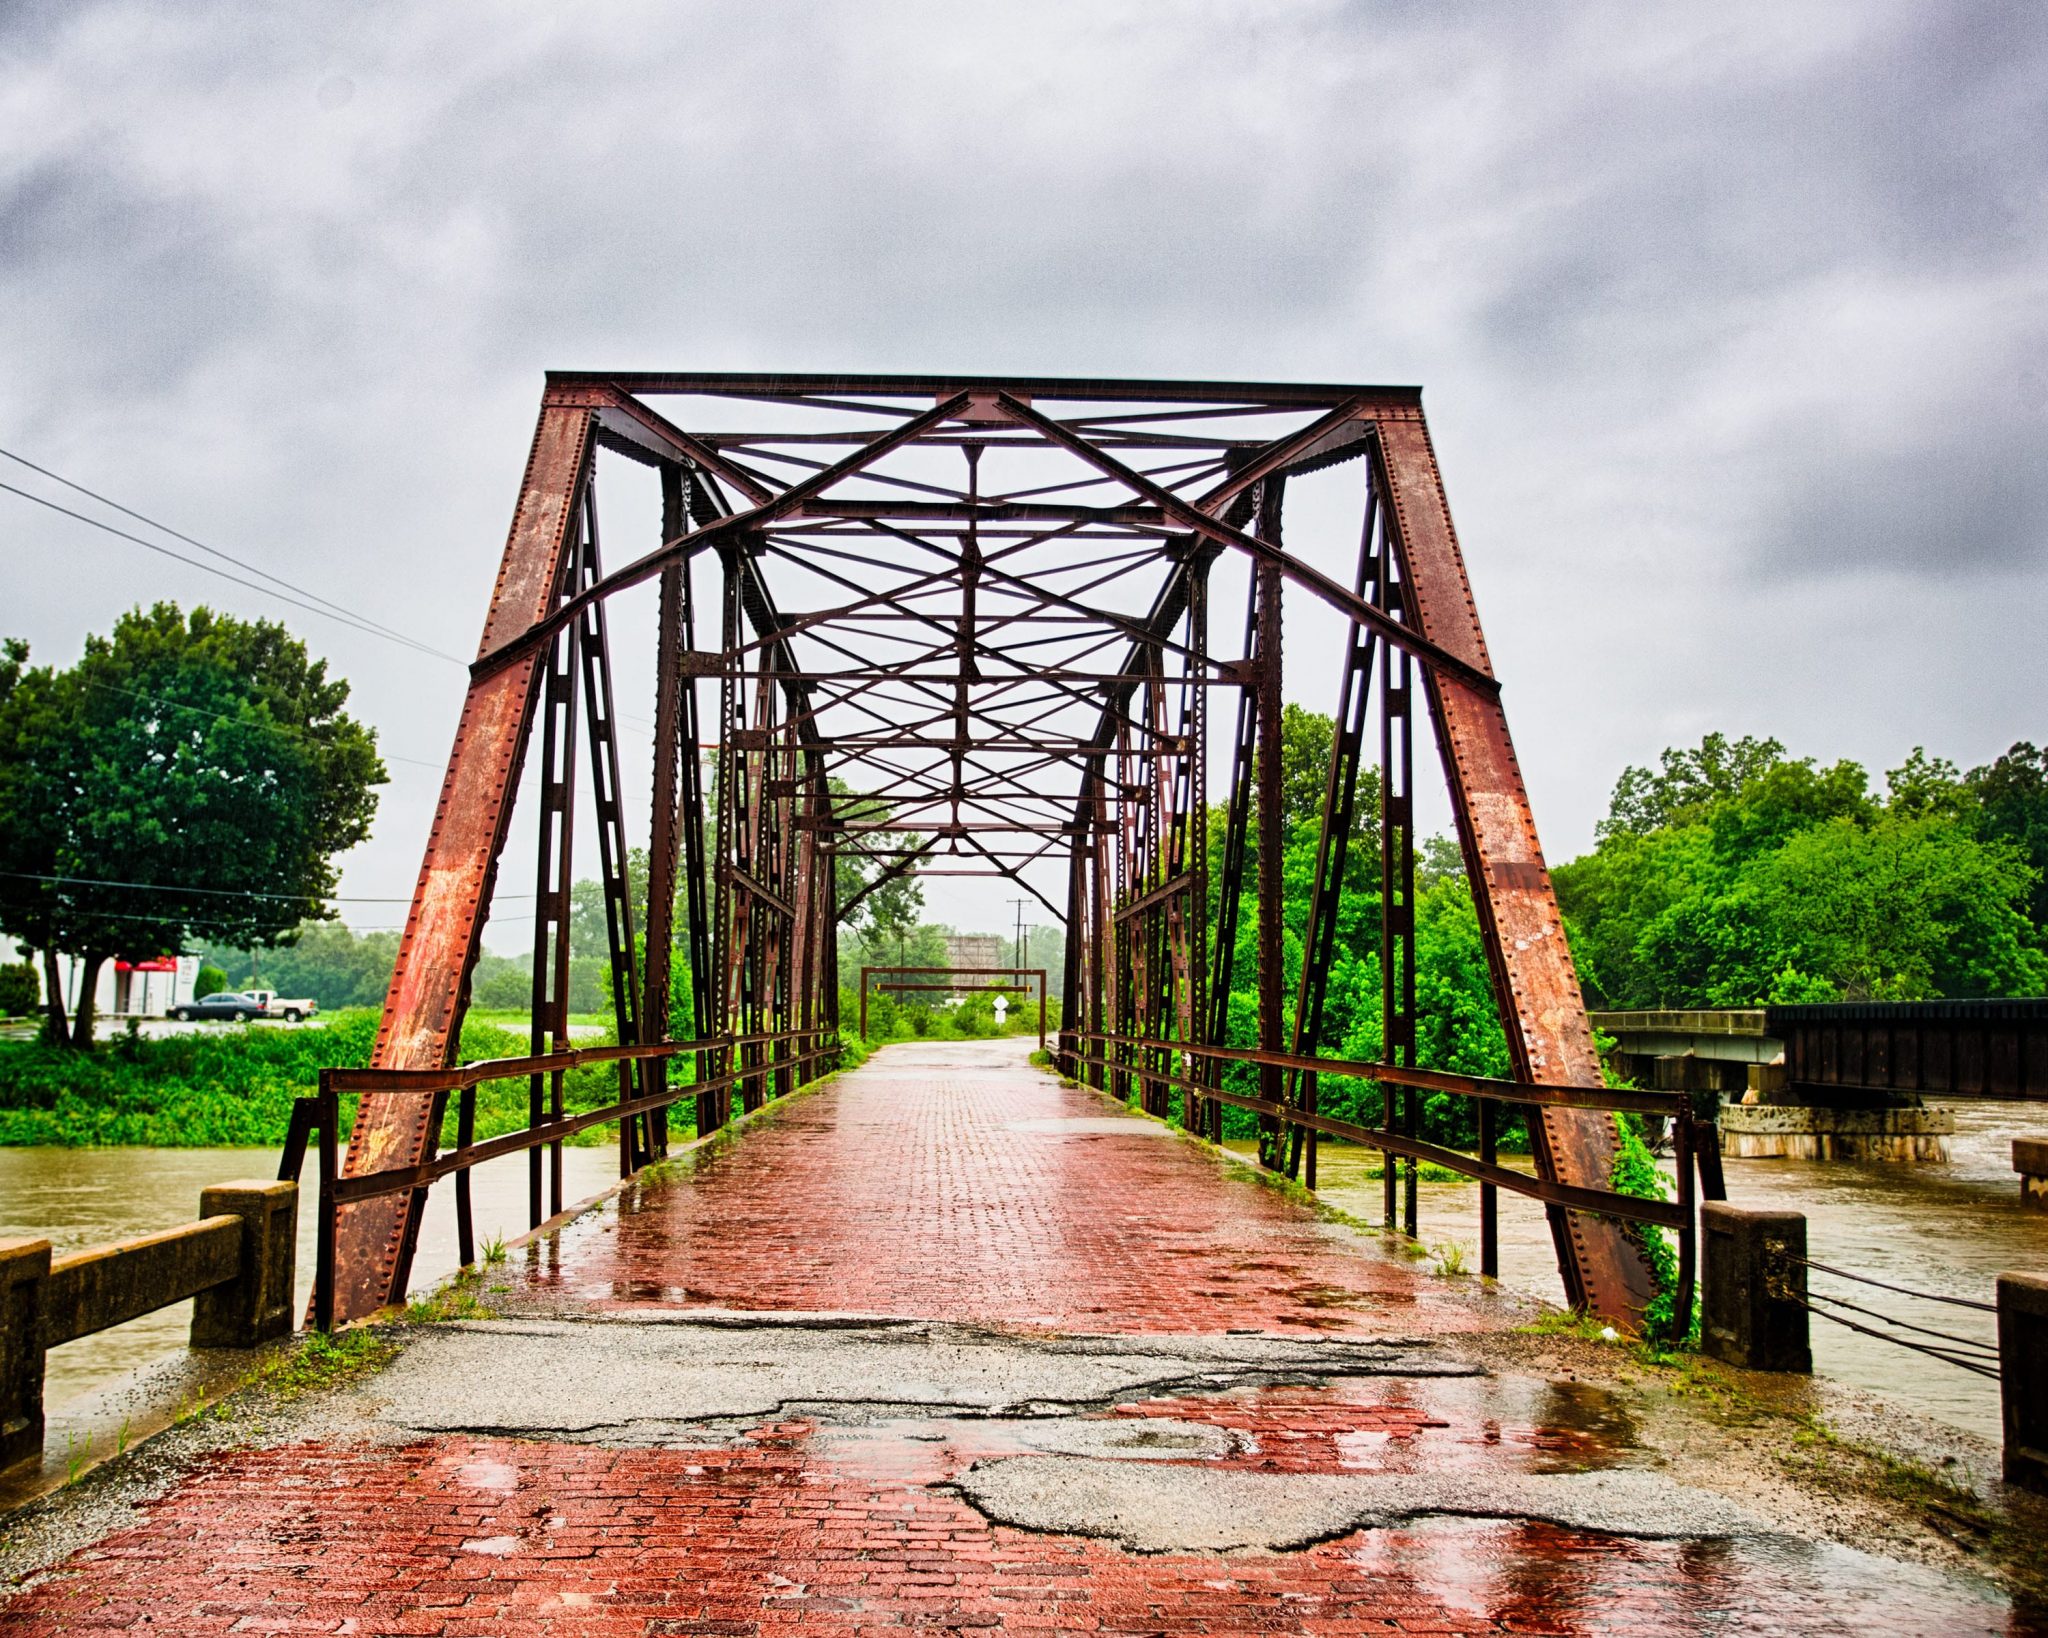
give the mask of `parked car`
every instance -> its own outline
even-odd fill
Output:
[[[264,1003],[253,994],[246,992],[220,991],[194,1001],[180,1004],[170,1009],[170,1016],[180,1021],[223,1019],[245,1022],[264,1015]]]
[[[202,999],[181,1004],[171,1009],[169,1016],[181,1021],[224,1019],[243,1022],[259,1019],[280,1019],[295,1023],[318,1012],[317,1002],[309,998],[280,998],[271,990],[218,991]]]

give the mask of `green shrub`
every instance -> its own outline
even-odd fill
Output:
[[[229,986],[226,974],[220,967],[210,964],[200,966],[194,981],[192,1000],[197,1001],[226,990]]]
[[[1668,1345],[1697,1346],[1699,1319],[1696,1301],[1687,1336],[1676,1335],[1675,1315],[1678,1275],[1678,1256],[1664,1230],[1653,1225],[1630,1222],[1624,1226],[1640,1247],[1653,1277],[1656,1292],[1644,1314],[1644,1334],[1649,1340]],[[1616,1193],[1649,1200],[1668,1200],[1671,1189],[1642,1135],[1639,1117],[1627,1113],[1615,1115],[1620,1140],[1612,1164],[1611,1185]]]
[[[33,966],[24,963],[0,964],[0,1017],[26,1016],[36,1011],[40,1001],[40,988]]]

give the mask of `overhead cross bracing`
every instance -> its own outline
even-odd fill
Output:
[[[565,1046],[567,876],[579,754],[589,757],[620,1022],[622,1105],[659,1102],[675,952],[689,976],[701,1130],[794,1084],[805,1068],[783,1062],[837,1028],[836,927],[887,879],[967,873],[1011,880],[1069,928],[1059,1048],[1067,1069],[1213,1133],[1224,1102],[1265,1105],[1269,1161],[1313,1178],[1315,1077],[1278,1060],[1314,1052],[1359,769],[1377,751],[1386,785],[1381,853],[1385,1052],[1390,1070],[1414,1063],[1412,704],[1428,706],[1481,914],[1519,1083],[1596,1088],[1600,1071],[1414,388],[977,378],[618,374],[552,374],[376,1047],[379,1070],[436,1070],[449,1064],[522,768],[540,728],[534,1053]],[[1292,661],[1293,674],[1342,697],[1303,971],[1286,977],[1279,900],[1279,728],[1284,609],[1309,599],[1333,611],[1349,639]],[[605,607],[617,592],[652,581],[660,591],[646,959],[636,963]],[[337,1253],[340,1306],[358,1313],[402,1289],[422,1190],[349,1203]],[[1570,1293],[1615,1317],[1642,1310],[1649,1283],[1630,1230],[1549,1200]],[[1562,1188],[1605,1189],[1616,1136],[1611,1115],[1560,1105],[1532,1113],[1540,1170]],[[428,1159],[444,1099],[364,1095],[347,1166],[357,1174]],[[600,550],[596,496],[613,459],[654,469],[663,499],[659,537]],[[1347,538],[1306,552],[1287,543],[1288,484],[1337,467],[1353,498]],[[1260,1053],[1258,1099],[1227,1094],[1207,1047]],[[622,1167],[662,1152],[663,1109],[622,1121]],[[1228,1042],[1226,997],[1256,977],[1258,1040]],[[1234,973],[1238,929],[1256,930],[1256,974]],[[561,1097],[534,1073],[536,1127]],[[1220,857],[1210,858],[1210,807],[1224,811]],[[864,884],[841,896],[842,863]]]

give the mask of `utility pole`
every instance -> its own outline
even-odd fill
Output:
[[[1016,909],[1016,938],[1014,948],[1014,959],[1017,966],[1022,967],[1024,963],[1023,951],[1024,937],[1023,910],[1030,901],[1024,897],[1009,901]]]

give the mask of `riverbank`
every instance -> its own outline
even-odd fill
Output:
[[[320,1069],[367,1066],[379,1018],[368,1008],[337,1013],[321,1028],[220,1025],[160,1038],[117,1038],[86,1053],[50,1048],[37,1041],[0,1043],[0,1147],[39,1146],[91,1147],[136,1145],[160,1148],[276,1147],[284,1141],[294,1099],[315,1092]],[[478,1136],[487,1138],[525,1125],[528,1111],[528,1082],[519,1079],[485,1083],[477,1089]],[[529,1050],[526,1034],[473,1018],[462,1029],[460,1061],[522,1056]],[[571,1113],[616,1100],[617,1072],[594,1066],[565,1076],[565,1102]],[[591,1129],[568,1141],[593,1146],[616,1140],[609,1127]],[[442,1140],[454,1141],[452,1103]],[[343,1121],[352,1117],[354,1098],[343,1098]]]

